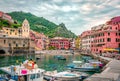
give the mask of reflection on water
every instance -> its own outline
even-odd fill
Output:
[[[71,60],[81,60],[81,56],[79,55],[67,55],[69,56],[64,55],[64,58],[65,56],[66,60],[59,60],[55,59],[53,55],[45,55],[45,57],[44,58],[37,61],[37,63],[40,67],[45,69],[46,70],[53,70],[62,71],[66,69],[65,66],[70,63],[73,61]]]
[[[48,71],[48,70],[51,71],[49,70],[54,71],[52,70],[62,71],[66,69],[65,66],[70,63],[74,60],[80,60],[78,61],[82,60],[81,55],[65,55],[63,56],[67,59],[65,60],[59,60],[55,59],[53,55],[45,55],[47,54],[44,55],[38,60],[35,59],[35,56],[30,56],[29,59],[31,58],[35,60],[40,68],[42,68]],[[4,57],[0,57],[0,67],[13,65],[17,65],[23,62],[26,58],[26,56],[8,56]]]

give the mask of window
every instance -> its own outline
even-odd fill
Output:
[[[19,31],[18,29],[19,35],[21,33],[20,29]]]
[[[111,38],[107,38],[107,42],[111,42]]]
[[[112,27],[109,28],[112,29]]]
[[[104,37],[104,32],[103,35]]]
[[[117,43],[117,39],[116,37],[116,41]]]
[[[116,38],[116,42],[120,42],[120,39]]]
[[[116,35],[117,37],[117,32]]]
[[[13,45],[14,44],[17,42],[13,41]]]
[[[6,42],[6,40],[4,40],[4,45]]]
[[[35,74],[32,74],[30,77],[30,79],[33,79],[31,80],[35,79]]]
[[[104,43],[104,38],[103,41]]]
[[[36,78],[40,78],[40,74],[38,72]]]
[[[16,44],[16,47],[18,47],[18,44]]]
[[[11,44],[9,42],[9,47],[11,47]]]
[[[110,36],[110,33],[108,31],[108,36]]]
[[[25,44],[23,44],[23,47],[25,47]]]

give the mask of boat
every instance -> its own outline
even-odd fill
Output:
[[[80,63],[80,64],[84,62],[80,61],[73,61],[73,63]]]
[[[97,64],[91,63],[85,63],[79,62],[75,62],[70,64],[69,64],[65,67],[67,67],[67,69],[74,71],[83,71],[87,72],[92,71],[98,71],[100,69],[98,65],[97,67]]]
[[[82,56],[82,60],[83,58],[84,62],[88,62],[88,60],[92,60],[92,57],[88,56]]]
[[[80,73],[76,72],[73,72],[69,71],[57,72],[56,70],[54,71],[46,71],[44,74],[44,79],[48,81],[52,81],[50,80],[53,79],[56,81],[79,81],[88,76],[88,75],[84,73],[85,74],[78,72]]]
[[[10,78],[12,81],[43,81],[43,74],[45,71],[46,70],[36,67],[37,68],[27,67],[23,64],[19,64],[21,65],[14,65],[3,67],[0,68],[0,70],[6,73],[6,75],[1,77],[3,80],[4,81],[5,80],[9,81]]]
[[[96,65],[100,67],[101,68],[105,65],[101,62],[97,60],[88,60],[88,62],[94,65]]]
[[[100,64],[104,64],[100,61],[96,60],[88,60],[89,63],[93,63]]]
[[[55,59],[60,60],[65,60],[67,59],[63,56],[61,55],[58,55],[54,56]]]

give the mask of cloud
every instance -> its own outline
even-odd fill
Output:
[[[92,26],[94,26],[105,23],[105,22],[113,17],[120,15],[119,12],[120,14],[119,8],[120,10],[120,0],[0,0],[0,10],[6,12],[19,11],[30,12],[35,15],[41,17],[43,17],[57,24],[64,23],[65,23],[66,27],[73,32],[78,35],[82,33],[83,31],[91,29]]]

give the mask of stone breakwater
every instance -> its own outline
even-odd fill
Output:
[[[83,81],[120,81],[120,61],[115,59],[105,57],[99,56],[94,55],[94,57],[96,57],[98,59],[107,63],[104,67],[102,72],[100,73],[96,73]]]

